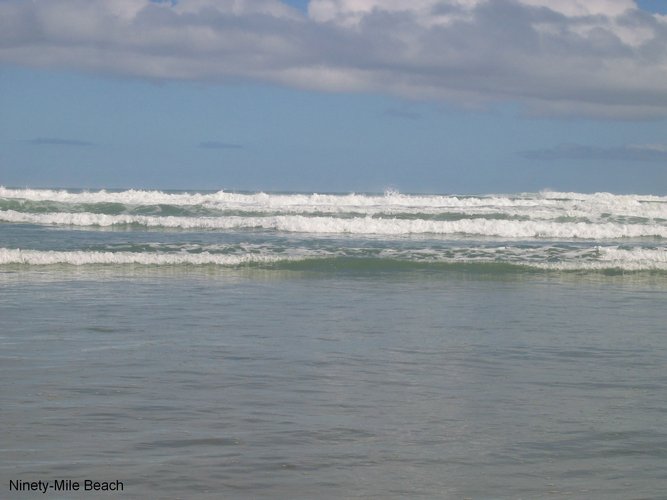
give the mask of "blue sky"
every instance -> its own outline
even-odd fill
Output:
[[[394,0],[314,0],[308,10],[307,1],[258,0],[245,2],[190,0],[171,3],[136,0],[54,0],[31,3],[0,0],[0,18],[7,22],[0,43],[0,185],[42,187],[352,191],[381,191],[467,193],[555,190],[667,193],[667,22],[664,2],[603,0],[583,8],[575,1],[503,0],[490,7],[480,0],[416,1],[409,13]]]

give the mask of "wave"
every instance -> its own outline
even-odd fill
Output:
[[[169,266],[265,267],[295,269],[450,269],[454,267],[543,271],[645,271],[662,273],[667,270],[667,250],[663,242],[667,235],[667,197],[627,195],[542,192],[511,195],[464,196],[442,195],[409,195],[392,192],[376,195],[230,193],[226,192],[194,193],[151,191],[91,191],[11,189],[0,187],[0,247],[0,265],[38,266],[42,265]],[[38,226],[57,226],[61,228],[111,228],[125,231],[87,232],[47,231]]]
[[[450,195],[408,195],[390,191],[382,195],[354,194],[298,194],[236,193],[221,191],[213,193],[176,193],[156,191],[129,190],[116,192],[103,190],[75,192],[64,190],[36,189],[15,189],[0,187],[0,200],[11,200],[14,204],[0,207],[20,210],[17,206],[49,202],[69,205],[70,209],[76,205],[117,204],[112,210],[129,210],[138,207],[154,207],[165,209],[176,207],[198,207],[203,210],[220,211],[235,211],[253,213],[262,212],[274,214],[333,214],[356,213],[363,215],[395,214],[435,214],[451,212],[469,214],[503,214],[509,216],[527,216],[531,218],[550,219],[561,217],[590,217],[603,219],[610,216],[637,217],[652,219],[667,219],[667,196],[616,195],[605,193],[588,194],[547,192],[510,195],[460,196]]]
[[[198,229],[212,230],[253,229],[300,233],[402,236],[418,234],[449,235],[461,235],[483,237],[554,239],[614,239],[656,237],[667,238],[667,225],[653,224],[639,224],[527,221],[484,219],[472,219],[452,221],[389,219],[366,217],[343,218],[325,217],[308,217],[296,215],[261,217],[191,217],[123,215],[112,215],[88,213],[51,213],[37,214],[5,210],[0,212],[0,221],[18,223],[108,227],[115,226],[141,226],[149,228]]]
[[[350,249],[335,251],[304,249],[293,249],[288,253],[265,248],[259,253],[257,248],[249,249],[237,248],[235,254],[224,254],[207,251],[194,253],[182,251],[178,252],[149,251],[143,252],[113,251],[48,251],[0,248],[0,265],[28,265],[32,266],[67,265],[76,266],[109,265],[176,266],[190,265],[195,266],[210,265],[224,267],[252,266],[306,270],[327,268],[337,270],[352,268],[357,270],[370,269],[436,269],[443,266],[478,266],[555,271],[652,271],[667,272],[667,249],[648,249],[642,248],[626,249],[615,247],[584,249],[568,249],[553,247],[528,248],[508,247],[490,248],[457,248],[422,250],[392,250],[370,251],[366,249]]]
[[[251,264],[267,264],[279,261],[286,261],[293,260],[289,257],[250,254],[242,255],[228,255],[212,254],[207,252],[195,254],[189,253],[159,253],[125,252],[75,251],[43,251],[0,248],[0,265],[16,264],[37,265],[46,265],[65,264],[77,266],[101,264],[125,265],[129,264],[148,265],[203,265],[236,266]]]

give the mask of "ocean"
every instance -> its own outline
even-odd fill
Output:
[[[236,498],[667,499],[667,197],[549,192],[474,196],[385,194],[336,194],[18,189],[0,187],[0,422],[0,498]]]

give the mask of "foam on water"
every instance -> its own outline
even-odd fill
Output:
[[[281,260],[287,261],[292,259],[287,256],[277,256],[250,254],[240,255],[227,255],[213,254],[206,252],[196,254],[186,253],[158,253],[124,252],[74,251],[41,251],[0,248],[0,265],[14,264],[43,265],[65,264],[79,266],[83,265],[108,264],[170,265],[204,265],[237,266],[248,264],[267,264]]]
[[[226,230],[239,229],[256,229],[286,232],[401,236],[414,234],[463,235],[511,238],[558,238],[603,239],[654,237],[667,238],[667,225],[653,224],[637,224],[565,222],[498,220],[484,218],[450,221],[440,221],[417,219],[409,220],[365,217],[343,218],[290,215],[263,217],[193,217],[122,215],[112,215],[88,213],[53,213],[37,214],[5,210],[0,212],[0,221],[19,223],[66,225],[75,226],[97,226],[101,227],[137,225],[153,228],[200,229]]]
[[[421,267],[425,265],[458,264],[469,265],[502,264],[527,268],[561,271],[593,270],[648,271],[667,271],[667,249],[624,249],[615,247],[578,249],[565,249],[551,246],[532,248],[502,247],[476,248],[455,247],[443,249],[412,249],[404,250],[384,249],[375,251],[361,248],[351,248],[343,250],[296,248],[287,253],[266,247],[260,251],[256,248],[244,251],[237,247],[236,253],[218,253],[205,250],[196,253],[183,251],[173,252],[156,251],[148,252],[104,251],[43,251],[0,248],[0,265],[27,265],[44,266],[61,264],[74,266],[97,265],[145,265],[152,266],[207,265],[234,267],[250,265],[271,266],[301,262],[310,262],[314,265],[325,260],[343,267],[353,261],[359,262],[357,268],[363,269],[365,264],[372,265],[376,268],[383,265],[390,266],[394,263],[412,264]]]
[[[375,268],[398,262],[409,265],[482,265],[495,264],[551,270],[583,270],[664,271],[667,267],[667,197],[653,196],[543,192],[485,196],[407,195],[389,191],[383,195],[339,194],[195,193],[130,190],[117,192],[34,189],[0,189],[0,264],[41,265],[204,265],[225,266],[298,264],[302,267],[325,260],[337,266],[354,259],[355,269],[371,262]],[[80,228],[112,228],[117,231],[76,231]],[[49,226],[58,226],[61,231],[48,231]]]
[[[546,192],[511,195],[464,196],[444,195],[408,195],[390,191],[382,195],[349,194],[345,195],[300,194],[234,193],[220,191],[213,193],[167,193],[159,191],[130,190],[117,192],[101,191],[74,192],[63,190],[12,189],[0,187],[0,199],[34,201],[51,201],[72,204],[117,203],[129,206],[163,205],[184,206],[199,206],[223,210],[268,211],[296,213],[306,212],[331,213],[360,212],[364,214],[395,213],[436,213],[453,210],[468,213],[493,213],[498,212],[510,214],[540,213],[542,217],[600,215],[608,213],[633,217],[667,218],[667,197],[653,196],[617,195],[606,193],[587,194]]]

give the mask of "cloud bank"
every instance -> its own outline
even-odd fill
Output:
[[[339,92],[378,92],[413,99],[444,101],[475,108],[499,102],[519,103],[527,114],[552,116],[586,116],[615,119],[667,118],[667,17],[641,11],[632,0],[377,0],[310,0],[307,15],[277,0],[188,0],[168,1],[134,0],[0,0],[0,62],[25,66],[67,69],[160,80],[187,80],[217,82],[259,81],[312,90]]]

